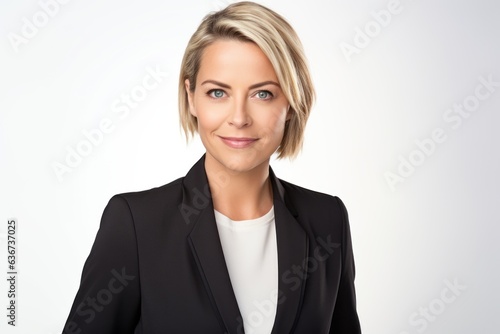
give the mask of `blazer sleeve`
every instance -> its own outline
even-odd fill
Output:
[[[90,253],[84,265],[79,289],[77,293],[62,334],[79,334],[118,333],[122,334],[133,333],[140,316],[140,292],[137,245],[135,229],[131,211],[127,202],[122,196],[116,195],[110,200],[103,213],[99,229]]]
[[[354,282],[355,276],[355,267],[351,239],[350,230],[347,211],[345,206],[340,199],[336,196],[342,217],[343,222],[342,249],[342,271],[337,298],[335,306],[330,330],[330,334],[336,334],[340,333],[345,334],[357,334],[361,333],[360,323],[356,309],[356,299]]]

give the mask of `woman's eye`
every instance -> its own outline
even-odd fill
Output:
[[[271,99],[273,96],[271,92],[267,91],[259,91],[256,95],[259,99],[268,100],[266,99]]]
[[[208,94],[210,97],[218,99],[223,97],[224,95],[224,91],[219,89],[213,89],[209,91]]]

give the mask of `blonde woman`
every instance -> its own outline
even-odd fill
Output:
[[[189,42],[184,55],[179,80],[179,108],[181,124],[187,135],[199,134],[207,151],[185,176],[163,186],[146,191],[116,195],[110,201],[104,211],[94,245],[84,267],[80,286],[63,333],[190,333],[266,333],[331,333],[348,334],[361,332],[356,309],[353,255],[346,209],[339,198],[305,189],[277,178],[270,167],[270,156],[276,152],[280,158],[295,156],[301,148],[304,130],[314,99],[314,90],[301,44],[292,27],[279,15],[266,7],[250,2],[240,2],[205,17]]]

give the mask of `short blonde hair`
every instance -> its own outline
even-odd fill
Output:
[[[182,62],[179,79],[179,102],[180,124],[185,133],[187,139],[197,132],[197,120],[189,111],[188,96],[185,85],[186,78],[190,83],[190,90],[194,92],[196,85],[196,78],[200,67],[201,59],[204,49],[213,42],[220,39],[233,39],[255,43],[269,59],[275,71],[282,90],[290,105],[291,118],[286,122],[283,138],[277,150],[278,158],[295,157],[302,147],[304,130],[315,98],[315,93],[302,45],[296,33],[289,23],[281,16],[275,12],[254,2],[244,1],[229,5],[224,9],[206,16],[190,39],[185,51]]]

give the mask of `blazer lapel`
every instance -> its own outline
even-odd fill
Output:
[[[208,293],[212,295],[212,300],[220,314],[225,327],[229,333],[237,333],[238,326],[243,327],[242,321],[238,321],[241,317],[230,279],[227,269],[213,213],[210,215],[207,208],[203,213],[189,237],[191,249],[197,261],[198,268],[203,276],[204,276]],[[239,333],[243,333],[242,329]]]
[[[288,333],[292,333],[294,325],[298,316],[299,316],[305,287],[305,277],[307,277],[307,266],[303,266],[304,261],[308,256],[308,248],[309,239],[305,231],[296,219],[298,215],[292,203],[288,202],[283,186],[270,168],[270,176],[273,183],[273,190],[275,221],[277,238],[278,260],[279,279],[278,288],[279,290],[277,312],[272,334]],[[303,275],[294,274],[292,270],[298,266],[303,267],[302,270]]]
[[[215,220],[213,205],[210,195],[207,178],[204,167],[204,155],[193,167],[184,179],[184,189],[183,204],[186,210],[191,210],[188,223],[194,225],[188,239],[189,243],[200,273],[204,280],[205,286],[213,304],[220,314],[223,327],[230,333],[243,333],[243,324],[225,261]]]
[[[204,166],[204,155],[193,167],[183,180],[184,190],[182,206],[189,211],[187,223],[193,225],[188,240],[199,270],[205,282],[205,286],[215,308],[219,311],[223,325],[229,333],[239,334],[243,333],[243,323],[225,261],[215,220],[213,205]],[[270,168],[270,176],[273,187],[273,197],[277,240],[279,281],[278,286],[279,291],[277,311],[272,334],[291,333],[299,312],[304,290],[306,273],[304,268],[304,276],[294,276],[292,285],[288,285],[291,281],[289,277],[294,266],[301,266],[308,255],[308,238],[306,233],[296,220],[297,214],[292,204],[286,201],[286,195],[282,186]]]

